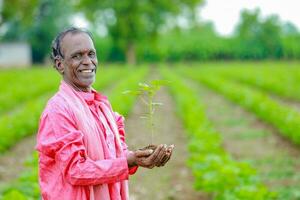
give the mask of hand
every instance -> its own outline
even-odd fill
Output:
[[[163,158],[167,150],[164,145],[159,145],[154,151],[154,153],[152,149],[144,150],[138,150],[134,152],[135,156],[135,163],[139,166],[151,169]],[[149,156],[145,156],[145,153],[142,152],[147,151],[148,151],[148,153],[152,151],[153,153]]]
[[[137,157],[146,157],[150,156],[153,152],[153,150],[151,149],[143,149],[145,150],[139,149],[141,150],[138,150],[134,152],[130,151],[127,155],[127,159],[128,167],[133,167],[139,165],[136,163]]]
[[[158,161],[160,162],[157,162],[155,166],[159,167],[163,166],[168,162],[171,157],[174,147],[174,144],[171,145],[166,148],[166,152],[163,157]]]

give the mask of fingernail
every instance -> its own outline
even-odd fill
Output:
[[[148,154],[152,154],[153,152],[153,150],[151,149],[147,151],[150,153]]]

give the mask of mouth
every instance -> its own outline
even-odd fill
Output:
[[[91,73],[95,72],[95,69],[84,69],[80,70],[77,70],[82,73],[88,73],[86,74]]]

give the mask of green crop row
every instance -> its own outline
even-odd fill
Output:
[[[171,92],[174,97],[177,104],[178,114],[183,121],[185,127],[189,137],[189,147],[190,157],[188,163],[191,168],[195,178],[195,188],[210,194],[214,199],[225,200],[236,200],[240,199],[247,200],[260,200],[271,199],[274,194],[268,191],[266,187],[262,184],[256,174],[256,172],[249,164],[233,160],[229,154],[224,151],[220,134],[215,131],[205,115],[205,111],[197,93],[197,91],[188,86],[176,75],[169,70],[163,68],[161,72],[163,75],[164,79],[171,81],[170,88]]]
[[[14,79],[10,86],[5,88],[6,89],[1,88],[0,99],[0,113],[8,111],[14,107],[25,101],[33,99],[48,92],[54,91],[57,87],[59,83],[59,75],[53,70],[46,69],[41,70],[33,70],[34,77],[29,71],[24,72],[23,76],[27,77],[22,79],[19,75]],[[5,86],[6,80],[1,80],[1,81]],[[15,74],[10,74],[8,75],[13,76]],[[8,76],[6,76],[6,78],[11,78]]]
[[[1,186],[4,188],[0,188],[0,200],[36,200],[40,199],[40,191],[38,181],[38,156],[37,152],[34,152],[26,161],[24,164],[26,169],[14,183],[10,183],[4,186]],[[1,195],[2,191],[4,195]]]
[[[5,89],[1,87],[0,100],[0,113],[11,110],[15,107],[19,106],[19,104],[30,100],[38,97],[44,94],[54,92],[57,88],[59,84],[60,76],[54,69],[35,69],[31,71],[25,69],[23,73],[25,77],[21,77],[20,72],[14,70],[11,72],[1,72],[7,74],[4,76],[0,71],[0,75],[5,77],[0,83],[6,83],[10,79],[14,79],[15,82]],[[109,74],[113,73],[117,78],[125,74],[121,73],[125,70],[125,68],[115,67],[103,68],[105,69],[100,68],[98,71],[95,86],[96,89],[99,81],[103,83],[102,79],[106,79],[111,78]],[[17,74],[17,76],[14,75]]]
[[[300,100],[300,92],[299,88],[300,76],[300,69],[297,67],[290,67],[288,66],[279,68],[277,67],[269,67],[254,66],[250,67],[229,67],[219,71],[218,73],[216,69],[215,72],[220,74],[225,77],[231,79],[257,87],[274,94],[291,99]]]
[[[19,83],[28,84],[30,83],[33,84],[32,80],[37,79],[34,81],[39,81],[40,74],[41,75],[47,75],[47,73],[42,73],[46,71],[51,71],[46,68],[32,68],[28,69],[4,69],[6,70],[0,69],[0,78],[1,86],[0,90],[1,94],[3,92],[9,91],[12,88],[19,84]],[[48,76],[46,76],[42,77],[43,78]],[[55,71],[53,68],[53,72]]]
[[[145,77],[148,73],[148,68],[144,67],[137,70],[133,68],[130,72],[131,75],[126,78],[123,78],[119,84],[113,90],[113,91],[109,97],[109,99],[112,105],[113,109],[123,115],[127,115],[131,108],[136,98],[135,96],[131,95],[126,95],[122,93],[128,89],[133,90],[134,90],[138,88],[138,83],[144,80]]]
[[[124,69],[120,70],[116,70],[123,73],[116,76],[112,74],[111,78],[107,78],[109,74],[103,74],[97,79],[106,80],[106,84],[95,83],[95,87],[98,90],[102,89],[107,86],[109,82],[113,80],[117,83],[115,87],[109,93],[109,98],[111,103],[114,110],[119,112],[126,116],[130,110],[136,98],[135,96],[125,96],[121,93],[127,89],[134,89],[137,87],[137,83],[141,81],[146,75],[148,71],[146,68],[142,68],[138,70]],[[40,194],[38,182],[38,162],[37,153],[35,152],[33,156],[28,160],[26,164],[28,169],[25,173],[21,174],[20,178],[13,184],[8,186],[4,189],[3,196],[0,195],[0,200],[9,200],[13,199],[24,200],[36,200],[40,198]]]
[[[300,145],[300,113],[290,107],[284,105],[272,99],[265,93],[250,86],[239,83],[225,79],[214,74],[198,74],[192,71],[185,70],[181,72],[184,73],[189,77],[193,79],[222,94],[233,102],[237,103],[248,110],[252,112],[259,118],[264,121],[269,123],[279,130],[282,135],[289,139],[294,143]]]
[[[32,134],[36,131],[38,123],[39,118],[42,111],[48,98],[53,94],[51,93],[47,93],[44,95],[26,102],[17,107],[13,111],[0,116],[0,138],[1,136],[0,145],[0,154],[6,150],[17,142],[24,137]],[[99,78],[95,84],[95,88],[102,88],[107,85],[113,83],[117,76],[121,76],[121,71],[124,75],[123,70],[114,69],[112,70],[105,70],[105,75],[103,78]]]

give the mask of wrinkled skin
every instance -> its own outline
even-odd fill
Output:
[[[64,81],[70,85],[76,90],[79,91],[90,92],[92,84],[94,83],[97,70],[98,62],[96,52],[93,41],[88,34],[81,32],[77,33],[69,33],[65,35],[62,39],[61,44],[61,49],[63,56],[55,59],[55,64],[56,68],[63,77]],[[165,145],[161,145],[157,146],[153,145],[150,149],[146,147],[132,152],[134,153],[128,155],[127,158],[128,166],[139,166],[152,169],[155,166],[159,167],[163,166],[167,163],[171,156],[174,145],[168,147]]]
[[[129,162],[129,167],[134,166],[139,166],[151,169],[156,166],[159,167],[163,166],[168,162],[171,157],[174,146],[175,145],[172,145],[168,146],[164,144],[165,145],[160,144],[162,145],[154,146],[152,144],[150,149],[148,146],[143,148],[136,151],[134,151],[133,155],[129,155],[128,158]]]
[[[75,89],[80,91],[91,92],[91,87],[94,82],[98,64],[96,52],[93,42],[89,35],[85,33],[68,33],[62,38],[61,46],[63,57],[55,60],[56,67],[58,71],[62,74],[64,81],[71,85]]]

